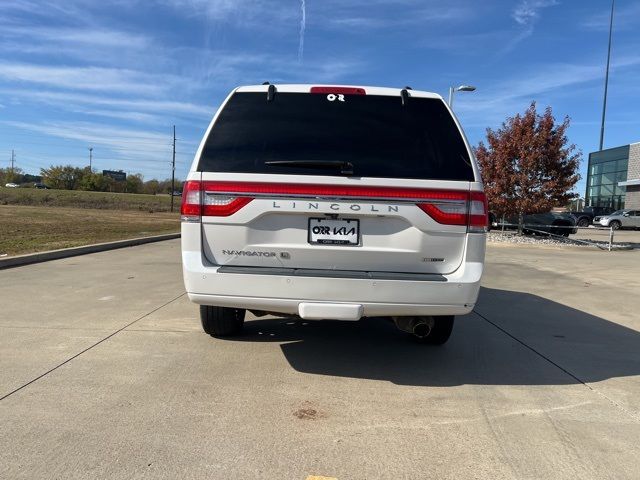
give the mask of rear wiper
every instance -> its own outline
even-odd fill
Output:
[[[305,168],[334,169],[340,169],[340,173],[344,175],[353,175],[353,164],[347,161],[335,160],[279,160],[275,161],[266,161],[264,165],[275,166],[289,166]]]

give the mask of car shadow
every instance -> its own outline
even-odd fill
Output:
[[[396,329],[392,322],[384,318],[366,318],[356,322],[332,321],[307,321],[296,318],[271,318],[246,321],[244,335],[225,341],[260,342],[278,342],[286,359],[295,370],[310,374],[381,380],[403,385],[426,386],[449,386],[469,384],[498,385],[557,385],[596,382],[610,378],[640,375],[640,333],[615,323],[531,294],[502,290],[483,288],[475,312],[457,319],[452,337],[446,345],[439,347],[418,344],[410,335]]]

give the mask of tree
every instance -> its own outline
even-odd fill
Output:
[[[143,193],[155,195],[160,192],[160,188],[158,180],[154,179],[151,180],[147,181],[146,181],[143,186]]]
[[[103,175],[99,173],[94,173],[87,170],[84,175],[81,179],[79,183],[79,190],[94,191],[107,192],[112,190],[112,187],[115,182],[111,177]]]
[[[127,175],[126,182],[126,193],[141,193],[143,188],[143,178],[142,174],[131,174]]]
[[[475,150],[475,154],[480,166],[490,210],[500,216],[519,215],[521,225],[524,213],[538,213],[550,211],[553,207],[566,204],[578,195],[570,192],[580,178],[578,171],[581,155],[574,144],[569,144],[566,133],[571,120],[567,116],[561,124],[557,125],[550,106],[546,108],[544,114],[539,115],[536,110],[536,103],[532,102],[524,114],[518,114],[506,120],[498,130],[487,129],[487,146],[481,141]]]
[[[81,179],[88,173],[86,168],[82,168],[66,165],[52,166],[47,169],[41,169],[41,173],[44,183],[51,188],[60,189],[75,190],[79,187]]]
[[[22,179],[23,175],[21,168],[16,167],[12,169],[8,167],[6,168],[0,168],[0,183],[3,187],[7,183],[22,183]]]

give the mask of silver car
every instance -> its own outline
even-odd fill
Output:
[[[640,228],[640,210],[625,209],[616,211],[608,215],[594,218],[594,224],[612,228],[614,231],[623,228]]]

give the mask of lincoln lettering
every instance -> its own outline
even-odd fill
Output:
[[[369,204],[357,204],[335,203],[305,202],[301,202],[273,201],[272,208],[286,208],[294,210],[312,210],[316,211],[323,207],[327,208],[333,211],[343,211],[383,213],[395,213],[399,212],[399,205]]]

